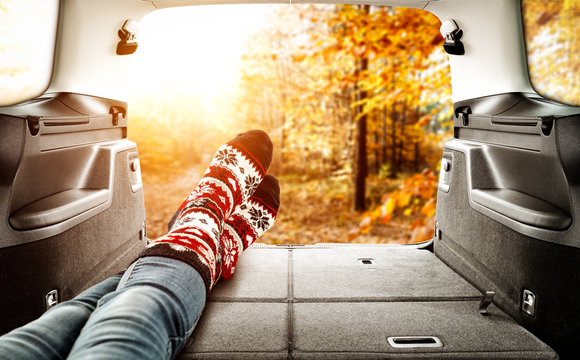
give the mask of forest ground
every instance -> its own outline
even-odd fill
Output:
[[[278,176],[281,188],[281,204],[276,222],[272,229],[257,241],[268,244],[362,243],[408,243],[411,233],[410,224],[415,220],[413,217],[401,215],[393,217],[387,225],[381,224],[374,226],[368,234],[363,235],[359,233],[360,213],[352,211],[351,199],[352,195],[350,180],[345,177],[327,177],[319,179],[307,179],[297,175]],[[162,177],[143,171],[143,178],[148,238],[154,239],[166,233],[168,221],[184,199],[197,183],[204,169],[199,166],[193,166],[168,176]],[[379,194],[398,186],[399,180],[382,179],[379,186],[377,181],[368,181],[369,192]]]

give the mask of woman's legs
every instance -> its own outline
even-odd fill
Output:
[[[165,359],[175,357],[195,327],[205,303],[206,296],[223,272],[232,275],[238,254],[273,224],[279,204],[279,187],[276,178],[265,176],[272,157],[272,144],[267,134],[261,131],[250,131],[239,135],[218,150],[199,184],[182,204],[168,234],[154,241],[140,254],[140,258],[125,272],[117,290],[103,298],[81,333],[70,354],[72,359],[113,359],[135,358],[144,359]],[[230,217],[238,219],[231,227],[227,238],[221,239],[225,223]],[[234,217],[234,212],[240,212],[240,216]]]
[[[100,298],[116,289],[122,275],[115,275],[83,292],[73,299],[62,303],[49,310],[38,319],[5,335],[0,338],[0,359],[65,359],[81,330],[96,306]]]
[[[183,262],[169,258],[146,257],[138,260],[130,266],[123,276],[115,275],[87,290],[71,300],[61,303],[36,320],[1,337],[0,342],[0,359],[36,360],[41,359],[65,359],[70,354],[71,358],[93,358],[97,359],[116,358],[161,359],[174,357],[185,343],[198,320],[205,303],[206,295],[204,282],[197,271]]]
[[[130,266],[123,276],[116,291],[103,297],[79,336],[71,351],[69,358],[74,359],[168,359],[174,357],[180,350],[193,330],[205,305],[206,291],[203,279],[194,268],[181,261],[164,257],[145,257],[138,260]]]
[[[81,333],[70,354],[71,359],[111,359],[115,358],[168,359],[177,355],[193,330],[205,305],[206,295],[206,287],[202,277],[193,267],[182,261],[166,257],[145,257],[139,259],[125,272],[116,291],[107,295],[101,299],[97,308]],[[222,254],[223,274],[232,275],[240,252],[248,246],[273,225],[274,220],[279,203],[279,186],[275,177],[267,176],[250,199],[237,209],[228,220],[220,241]]]
[[[102,298],[80,334],[70,353],[70,358],[123,358],[156,359],[171,358],[177,354],[192,331],[199,318],[209,291],[222,274],[226,278],[232,275],[240,252],[254,241],[273,224],[279,204],[279,187],[276,178],[265,176],[272,156],[272,145],[267,135],[260,131],[251,131],[240,135],[219,149],[200,183],[182,204],[169,233],[163,237],[154,241],[126,271],[116,291]]]

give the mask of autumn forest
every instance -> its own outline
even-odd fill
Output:
[[[139,81],[130,103],[130,138],[138,144],[145,189],[148,237],[154,238],[163,234],[174,210],[196,183],[217,147],[237,133],[250,128],[259,128],[268,132],[274,143],[275,159],[269,171],[281,181],[281,207],[276,225],[258,241],[270,244],[310,244],[326,242],[389,243],[421,242],[431,238],[433,232],[439,165],[444,142],[452,137],[453,112],[448,56],[443,50],[439,19],[424,10],[363,5],[261,6],[260,20],[250,19],[250,30],[232,30],[208,45],[215,50],[190,50],[196,42],[183,40],[173,43],[164,39],[154,48],[143,47],[141,56],[155,53],[155,59],[168,67],[154,75],[136,74]],[[524,2],[528,43],[529,56],[535,56],[529,67],[536,67],[537,82],[559,83],[573,80],[545,79],[540,63],[547,60],[540,44],[551,34],[569,40],[570,34],[562,33],[556,24],[576,2],[556,1],[547,7],[543,1],[529,0]],[[180,65],[191,68],[192,78],[185,85],[178,83],[187,76],[187,71],[174,76],[170,69]],[[561,101],[575,102],[580,96],[563,90]],[[560,57],[572,59],[577,48],[573,46]],[[170,33],[184,30],[175,28],[173,23],[164,23]],[[233,41],[231,32],[240,33],[238,42]],[[239,47],[239,53],[227,53]],[[215,26],[228,27],[227,22]],[[209,85],[203,86],[205,76]]]

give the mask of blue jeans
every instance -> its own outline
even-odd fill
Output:
[[[194,268],[180,261],[162,257],[148,257],[139,259],[130,266],[122,277],[113,276],[82,293],[74,299],[58,305],[33,322],[9,333],[0,338],[0,359],[120,359],[170,359],[177,355],[187,340],[198,321],[205,304],[206,292],[203,280]]]

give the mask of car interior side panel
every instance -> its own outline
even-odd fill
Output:
[[[580,209],[580,193],[578,172],[580,123],[580,109],[545,100],[534,94],[509,93],[455,103],[455,139],[445,145],[438,195],[435,254],[482,291],[496,291],[495,302],[511,316],[553,347],[563,358],[575,354],[580,332],[580,313],[569,307],[580,295],[577,285],[580,281],[580,229],[574,221]]]
[[[61,92],[7,108],[0,108],[0,125],[2,169],[0,176],[0,261],[2,268],[0,283],[3,293],[0,309],[0,334],[37,317],[53,304],[71,298],[87,287],[126,267],[145,243],[144,225],[145,217],[136,144],[126,139],[127,125],[125,104],[110,100]]]

